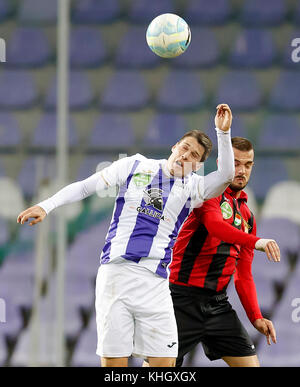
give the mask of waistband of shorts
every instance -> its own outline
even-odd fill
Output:
[[[200,298],[211,299],[218,301],[220,301],[226,298],[227,297],[226,290],[223,290],[219,292],[216,291],[208,288],[204,288],[193,286],[187,286],[170,283],[169,286],[172,291],[182,293],[180,294],[191,296],[199,296]]]

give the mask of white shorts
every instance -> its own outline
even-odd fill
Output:
[[[96,317],[98,341],[96,354],[102,357],[128,357],[132,355],[138,357],[177,357],[178,347],[177,327],[169,287],[169,281],[140,266],[136,263],[126,262],[121,264],[113,263],[101,265],[98,271],[96,286]]]

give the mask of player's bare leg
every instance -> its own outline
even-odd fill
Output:
[[[222,359],[231,367],[260,367],[259,361],[257,355],[252,355],[254,356],[236,357],[228,357],[230,356],[222,357]]]
[[[176,358],[170,357],[148,357],[148,363],[149,361],[148,365],[144,365],[144,364],[148,364],[145,362],[144,362],[143,366],[156,367],[175,367],[176,362]]]
[[[127,357],[117,358],[113,358],[101,357],[101,366],[104,367],[128,367],[128,359]]]

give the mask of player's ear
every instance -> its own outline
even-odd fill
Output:
[[[171,149],[173,153],[179,143],[178,142],[174,145],[173,146],[172,148]]]

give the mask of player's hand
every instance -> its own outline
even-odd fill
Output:
[[[255,247],[255,249],[261,251],[265,252],[267,256],[270,261],[279,262],[280,260],[280,250],[278,245],[275,240],[269,239],[260,239],[256,242]]]
[[[28,224],[31,226],[36,224],[42,221],[46,216],[47,215],[44,209],[43,209],[39,206],[35,205],[35,206],[29,208],[25,210],[19,214],[17,219],[17,223],[23,224],[29,220],[31,218],[35,218]]]
[[[271,345],[271,339],[275,345],[277,341],[276,338],[276,332],[274,327],[272,321],[268,320],[269,319],[261,318],[263,319],[259,319],[255,320],[253,324],[256,329],[261,333],[265,335],[267,340],[268,345]]]
[[[225,132],[229,130],[231,126],[232,122],[232,113],[228,105],[226,104],[220,104],[216,107],[217,111],[215,118],[215,126],[221,130]]]

